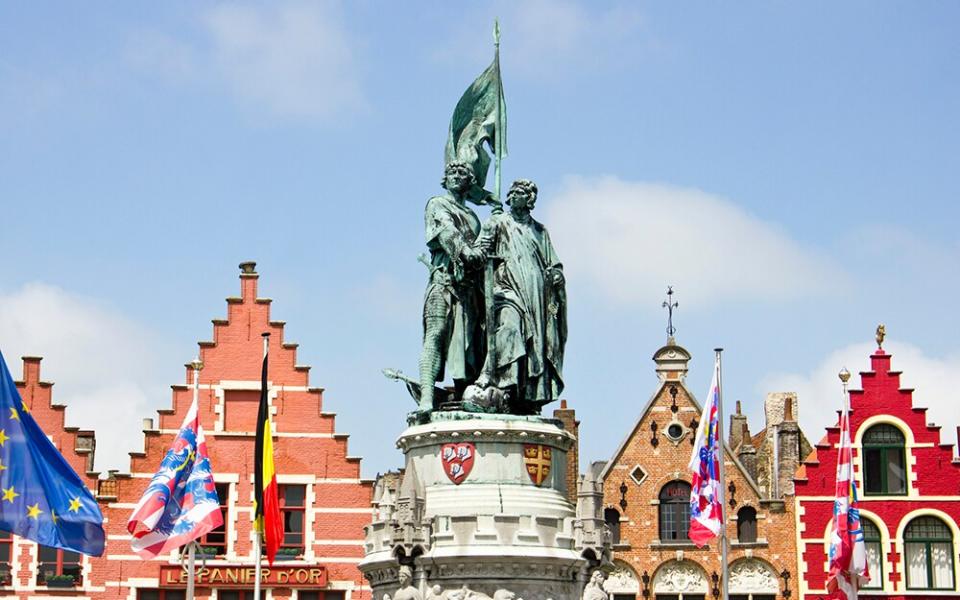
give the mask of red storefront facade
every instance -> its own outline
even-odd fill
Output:
[[[960,540],[960,462],[954,458],[953,445],[942,442],[940,427],[928,423],[925,409],[913,405],[912,390],[900,388],[900,372],[891,370],[891,355],[879,348],[870,356],[871,370],[860,372],[860,389],[850,390],[850,421],[856,481],[867,552],[873,578],[860,592],[861,597],[898,598],[960,597],[958,578]],[[798,560],[800,567],[800,591],[804,598],[826,598],[827,542],[832,518],[839,428],[833,425],[799,469],[795,484],[798,521]]]
[[[370,522],[372,482],[360,478],[360,458],[348,456],[347,435],[335,431],[335,415],[323,411],[322,389],[309,386],[309,367],[296,364],[297,345],[284,340],[284,322],[270,320],[270,299],[257,297],[258,276],[252,262],[241,265],[241,296],[227,298],[227,319],[215,319],[212,341],[200,342],[199,356],[204,366],[200,373],[199,410],[206,435],[225,524],[200,541],[209,554],[198,583],[197,597],[213,600],[248,600],[252,595],[254,567],[252,526],[254,434],[259,397],[263,331],[272,333],[268,381],[274,433],[275,462],[285,528],[284,546],[274,567],[264,566],[265,598],[300,600],[368,600],[371,594],[356,566],[363,555],[363,526]],[[105,555],[97,559],[45,548],[18,538],[0,539],[0,574],[9,573],[0,583],[0,592],[25,598],[52,597],[121,598],[127,600],[180,600],[186,583],[176,553],[145,562],[131,551],[126,522],[178,430],[192,400],[192,387],[186,383],[172,386],[172,407],[158,411],[157,420],[144,420],[144,451],[131,453],[130,473],[113,473],[105,480],[92,470],[96,442],[93,432],[65,426],[64,407],[52,404],[51,386],[40,378],[40,358],[24,358],[23,380],[16,385],[35,419],[96,494],[105,518],[107,541]],[[184,381],[192,383],[192,369],[187,367]]]

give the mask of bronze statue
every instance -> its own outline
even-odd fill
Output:
[[[530,180],[516,180],[508,192],[509,215],[503,213],[500,202],[500,162],[505,153],[506,113],[497,51],[493,62],[462,95],[451,120],[445,155],[447,161],[442,185],[448,193],[429,199],[424,213],[429,258],[420,256],[430,270],[423,308],[423,336],[418,378],[407,377],[396,369],[384,369],[386,377],[404,382],[419,410],[407,417],[411,423],[428,421],[433,410],[445,409],[524,415],[539,414],[542,406],[558,398],[564,386],[562,376],[564,348],[567,336],[565,278],[546,228],[530,216],[537,199],[537,186]],[[480,218],[467,203],[493,205],[492,215],[481,230]],[[494,151],[494,194],[483,188],[491,161],[484,148]],[[453,380],[453,390],[435,386],[447,375]],[[499,49],[498,29],[494,39]]]
[[[419,411],[426,412],[434,409],[434,383],[443,379],[445,371],[449,373],[459,393],[478,376],[484,358],[483,319],[483,303],[480,278],[485,258],[483,251],[474,245],[480,230],[480,219],[466,203],[468,193],[473,189],[476,179],[468,164],[454,160],[446,166],[442,184],[448,194],[431,198],[427,203],[425,211],[426,242],[430,252],[429,264],[430,274],[424,300],[423,317],[424,335],[419,367],[420,383]]]
[[[539,414],[541,406],[558,398],[563,388],[562,371],[564,349],[567,336],[565,279],[562,266],[553,247],[547,229],[530,215],[536,204],[538,189],[532,181],[522,179],[514,182],[508,193],[509,214],[494,214],[484,227],[476,245],[493,255],[496,265],[493,276],[492,297],[486,299],[487,308],[494,311],[494,338],[490,341],[483,371],[475,386],[482,389],[493,387],[505,392],[507,400],[506,412],[517,414]]]

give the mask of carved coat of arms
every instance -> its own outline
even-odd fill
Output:
[[[444,444],[441,448],[441,460],[445,473],[452,482],[458,485],[464,481],[472,469],[475,458],[475,447],[473,443],[460,442],[462,443],[450,443]]]
[[[526,470],[531,479],[535,485],[540,486],[549,476],[551,470],[552,458],[552,450],[550,447],[538,444],[524,444],[524,462]]]

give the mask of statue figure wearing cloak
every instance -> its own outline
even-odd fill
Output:
[[[531,216],[537,197],[537,186],[530,180],[517,180],[510,188],[507,198],[510,214],[494,214],[485,225],[477,245],[497,260],[493,281],[493,304],[495,319],[495,338],[489,343],[494,352],[488,352],[483,372],[475,384],[480,388],[494,387],[507,392],[509,412],[516,414],[538,414],[543,405],[557,399],[563,388],[562,371],[564,348],[567,336],[565,281],[561,264],[555,252],[546,228]]]

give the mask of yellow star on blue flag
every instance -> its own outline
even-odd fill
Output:
[[[0,352],[0,466],[0,528],[43,545],[99,556],[103,553],[105,536],[103,528],[103,518],[94,496],[37,424],[23,403],[5,361]]]

